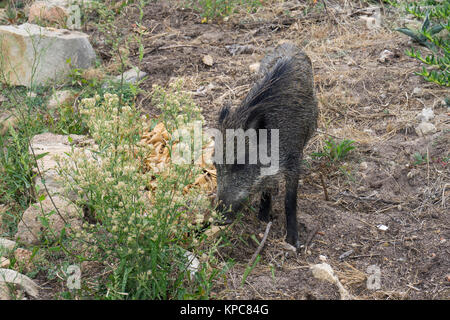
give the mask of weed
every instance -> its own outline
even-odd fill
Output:
[[[229,15],[238,7],[245,8],[249,12],[253,12],[254,10],[262,5],[262,1],[256,0],[188,0],[186,4],[188,6],[199,12],[204,19],[203,21],[207,21],[216,18],[221,18],[225,17]]]
[[[429,67],[423,66],[421,72],[415,73],[421,75],[427,81],[436,83],[443,86],[450,86],[450,40],[449,36],[450,28],[450,3],[447,1],[442,2],[434,1],[420,1],[413,3],[405,3],[405,8],[408,13],[412,14],[419,19],[424,19],[420,30],[412,30],[408,28],[398,28],[396,30],[410,37],[416,42],[429,49],[431,53],[423,55],[419,49],[412,48],[405,52],[408,56],[412,57],[420,61]]]
[[[422,155],[421,153],[417,152],[413,154],[413,156],[415,160],[413,164],[416,165],[420,165],[426,163],[427,163],[427,155]]]
[[[331,138],[329,140],[325,141],[325,145],[322,152],[313,153],[310,155],[314,158],[325,158],[334,163],[342,160],[347,156],[349,152],[355,148],[352,144],[356,141],[346,139],[338,143]]]

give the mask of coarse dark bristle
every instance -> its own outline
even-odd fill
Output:
[[[278,83],[281,79],[285,78],[291,71],[292,67],[292,57],[286,57],[279,60],[269,73],[265,76],[258,86],[253,89],[252,90],[247,98],[246,107],[249,108],[268,100],[275,96],[274,92],[279,92]]]

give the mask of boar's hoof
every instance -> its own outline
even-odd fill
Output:
[[[296,248],[299,249],[301,245],[299,240],[298,237],[299,236],[288,235],[286,238],[286,242],[290,244]]]

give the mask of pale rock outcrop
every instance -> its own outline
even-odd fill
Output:
[[[1,80],[11,85],[21,85],[29,87],[33,85],[43,85],[63,80],[66,78],[72,68],[86,69],[92,66],[96,58],[95,52],[90,44],[88,35],[81,32],[41,27],[33,24],[26,23],[18,26],[0,26],[0,50],[2,53],[2,59],[0,59]]]
[[[51,198],[47,196],[42,202],[33,204],[23,213],[22,218],[18,225],[18,230],[16,234],[16,239],[22,242],[35,245],[40,244],[42,234],[44,234],[47,239],[54,239],[58,238],[63,228],[66,227],[66,234],[69,234],[73,231],[79,230],[82,224],[82,219],[83,213],[81,209],[63,197],[58,196],[54,196]],[[48,228],[44,227],[43,220],[45,218],[48,222]]]
[[[62,195],[72,200],[76,200],[77,196],[74,192],[68,194],[64,194],[64,186],[61,182],[59,173],[58,172],[58,158],[68,158],[67,154],[71,152],[73,147],[75,149],[81,145],[88,145],[92,143],[86,136],[78,135],[70,135],[71,142],[69,142],[69,136],[50,133],[45,133],[34,136],[31,142],[31,147],[35,156],[39,158],[40,155],[44,154],[46,155],[37,160],[38,168],[36,168],[36,173],[35,184],[38,196],[47,194],[47,190],[50,195]],[[41,180],[41,179],[45,180],[45,187]]]

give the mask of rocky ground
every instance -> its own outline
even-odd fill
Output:
[[[128,42],[130,62],[148,74],[140,86],[147,93],[141,93],[136,102],[143,112],[152,116],[158,114],[149,97],[153,84],[165,85],[179,76],[184,79],[184,90],[191,93],[194,100],[201,107],[208,126],[213,127],[220,109],[225,102],[236,105],[243,99],[257,77],[255,71],[257,64],[267,51],[283,41],[291,41],[302,47],[312,60],[320,111],[319,128],[305,151],[306,159],[299,189],[298,214],[303,246],[297,255],[284,242],[284,213],[282,199],[276,199],[273,212],[273,221],[259,262],[241,286],[242,279],[251,256],[259,248],[253,236],[260,240],[267,227],[250,211],[231,227],[230,246],[220,251],[223,260],[234,259],[236,263],[223,279],[217,280],[212,297],[219,299],[340,299],[339,285],[315,279],[309,265],[324,263],[329,264],[350,296],[357,299],[450,299],[450,217],[448,211],[450,191],[449,176],[449,110],[444,101],[449,89],[425,81],[413,72],[421,70],[420,63],[406,56],[403,51],[417,44],[392,29],[405,23],[403,12],[380,6],[381,24],[373,26],[367,23],[376,13],[359,2],[329,1],[326,10],[306,10],[307,4],[302,1],[270,2],[252,14],[242,10],[224,20],[205,23],[198,13],[177,3],[158,1],[145,6],[141,31],[145,30],[143,38],[144,51],[143,60],[139,59],[139,43]],[[337,140],[350,139],[355,141],[355,148],[343,162],[335,163],[314,159],[310,155],[323,149],[324,141],[330,137]],[[105,66],[114,72],[117,61],[103,35],[96,27],[88,24],[85,29],[96,52]],[[124,37],[135,35],[139,11],[137,7],[130,5],[123,10],[115,19]],[[379,275],[380,281],[375,287],[367,284]]]
[[[320,257],[330,264],[353,296],[363,299],[449,299],[449,269],[450,263],[448,198],[449,192],[448,154],[450,139],[448,109],[443,101],[449,89],[428,83],[413,73],[421,68],[419,64],[403,54],[411,45],[409,39],[391,29],[403,22],[396,12],[381,8],[384,19],[380,28],[367,28],[363,7],[335,2],[325,11],[303,14],[303,6],[293,1],[266,7],[255,14],[236,15],[221,23],[202,24],[200,16],[191,10],[158,2],[145,9],[144,25],[148,32],[144,40],[146,53],[140,67],[150,75],[141,86],[149,90],[154,83],[165,84],[175,77],[184,77],[186,90],[192,92],[195,101],[201,106],[208,125],[213,126],[220,108],[227,101],[236,106],[249,90],[255,78],[252,68],[270,48],[283,41],[291,41],[301,46],[312,59],[317,93],[320,103],[319,131],[309,144],[306,154],[321,150],[325,139],[330,137],[356,140],[356,148],[346,162],[337,166],[328,166],[309,157],[301,183],[298,208],[303,240],[307,245],[298,256],[293,256],[284,249],[284,216],[281,202],[274,207],[274,224],[270,231],[262,259],[241,287],[240,283],[249,258],[258,246],[251,238],[251,234],[262,235],[266,227],[250,213],[242,218],[244,222],[233,227],[233,246],[224,253],[236,260],[238,264],[229,272],[226,283],[219,282],[215,291],[218,298],[241,299],[331,299],[340,296],[335,285],[319,283],[311,275],[307,265],[321,262]],[[416,129],[421,122],[416,117],[425,108],[432,108],[435,117],[429,121],[435,126],[425,135]],[[381,273],[381,287],[377,290],[367,289],[368,266],[378,266]],[[130,8],[119,19],[125,33],[134,31],[127,21],[138,12]],[[142,109],[151,114],[156,114],[147,95],[142,95],[138,102]],[[212,67],[203,61],[206,54],[212,58]],[[417,161],[417,154],[423,155],[428,161]],[[324,195],[324,187],[328,194],[328,201]]]

